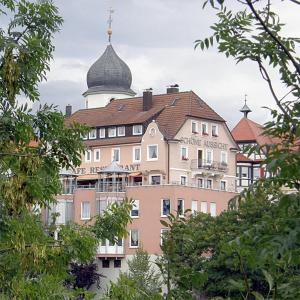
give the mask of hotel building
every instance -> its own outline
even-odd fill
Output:
[[[112,201],[121,201],[126,197],[135,201],[131,213],[132,223],[128,225],[129,236],[115,244],[105,241],[100,242],[97,253],[100,272],[110,280],[116,279],[120,270],[125,271],[127,266],[126,260],[134,254],[137,248],[142,247],[151,255],[160,255],[161,236],[166,229],[159,223],[170,213],[182,215],[186,209],[208,213],[214,216],[227,208],[227,203],[236,193],[236,160],[237,146],[223,118],[212,109],[198,96],[193,91],[179,92],[178,85],[170,86],[165,94],[153,95],[151,89],[144,91],[142,97],[136,97],[131,88],[132,76],[129,68],[118,56],[110,43],[103,54],[92,66],[87,75],[88,90],[84,94],[85,108],[73,113],[70,105],[66,109],[66,125],[77,122],[90,126],[90,133],[83,138],[87,150],[82,158],[82,165],[73,171],[62,171],[60,175],[63,186],[63,193],[57,196],[58,203],[47,213],[47,220],[54,211],[61,213],[56,221],[58,225],[70,221],[81,224],[90,220],[97,214],[101,214]]]

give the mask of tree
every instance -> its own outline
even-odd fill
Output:
[[[55,202],[55,196],[60,193],[61,187],[58,174],[61,168],[69,169],[78,166],[85,148],[80,138],[89,129],[79,124],[72,124],[67,128],[64,123],[64,115],[51,105],[40,106],[36,113],[30,109],[28,103],[39,101],[38,84],[45,79],[54,48],[51,42],[54,33],[58,31],[63,19],[58,15],[58,11],[51,1],[0,0],[0,14],[4,24],[9,24],[0,30],[0,299],[69,299],[75,293],[63,284],[68,275],[70,262],[87,263],[93,259],[99,239],[113,235],[118,236],[125,233],[124,225],[129,219],[130,204],[126,202],[109,210],[95,226],[68,224],[59,228],[59,240],[54,240],[52,232],[57,229],[53,226],[45,226],[35,212],[36,208],[45,208],[50,204]],[[120,222],[113,227],[118,231],[113,233],[107,226],[111,224],[111,213]],[[20,96],[26,97],[26,102],[21,105]]]
[[[128,273],[121,273],[116,283],[112,283],[108,292],[106,296],[110,299],[119,300],[143,300],[141,299],[158,300],[163,299],[160,294],[161,290],[161,285],[160,274],[156,272],[154,268],[151,264],[150,257],[148,253],[142,249],[138,249],[136,253],[132,259],[128,263],[129,270]]]
[[[216,44],[219,51],[228,57],[232,57],[239,63],[249,60],[257,64],[260,74],[270,90],[278,109],[270,109],[273,120],[265,124],[265,133],[278,141],[275,145],[262,145],[267,155],[265,161],[266,167],[272,175],[268,178],[260,180],[249,189],[230,202],[228,211],[215,218],[203,215],[191,216],[186,219],[169,218],[170,233],[163,248],[165,260],[168,264],[167,270],[175,288],[170,290],[171,298],[174,294],[176,299],[194,299],[196,294],[203,290],[210,298],[223,299],[296,299],[300,297],[298,288],[300,263],[299,258],[300,233],[299,220],[300,203],[299,186],[300,155],[299,146],[300,131],[299,127],[300,107],[299,103],[300,91],[300,59],[296,53],[296,47],[300,42],[299,38],[283,37],[281,33],[283,26],[278,15],[272,11],[271,1],[248,0],[235,2],[241,8],[232,10],[225,6],[232,5],[233,1],[204,1],[204,6],[209,5],[216,9],[218,20],[212,27],[213,36],[196,41],[195,45],[203,50]],[[279,97],[270,75],[270,69],[277,70],[282,84],[287,92]],[[287,5],[293,5],[299,10],[300,1],[286,1]],[[258,147],[253,147],[249,152],[259,151]],[[283,192],[287,187],[291,193]]]

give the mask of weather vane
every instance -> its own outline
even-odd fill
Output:
[[[112,15],[114,12],[114,11],[111,7],[109,10],[109,16],[108,23],[109,27],[107,32],[109,37],[109,43],[111,43],[112,28],[112,24],[113,20]]]
[[[245,101],[244,99],[246,105],[247,102],[247,96],[249,95],[245,94]]]

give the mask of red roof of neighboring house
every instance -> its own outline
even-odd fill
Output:
[[[251,141],[255,142],[260,145],[271,144],[275,144],[279,141],[269,136],[263,135],[263,130],[264,132],[263,126],[245,117],[244,116],[232,130],[231,132],[236,142]]]
[[[149,122],[155,119],[160,129],[166,138],[173,139],[188,117],[192,117],[205,119],[222,122],[226,121],[220,116],[192,91],[187,92],[182,92],[157,95],[153,95],[152,102],[152,108],[147,111],[143,111],[143,97],[139,97],[124,99],[119,99],[113,100],[104,107],[89,109],[82,109],[76,112],[66,120],[66,124],[77,122],[93,127],[119,125],[140,124]],[[127,136],[122,142],[126,143],[126,139],[130,144],[131,142]]]

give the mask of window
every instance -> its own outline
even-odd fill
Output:
[[[165,228],[161,229],[161,239],[160,244],[162,245],[167,236],[167,235],[169,231],[169,229],[168,228]]]
[[[82,220],[86,220],[90,219],[90,202],[85,202],[87,201],[81,203],[81,218]]]
[[[212,179],[207,179],[206,182],[206,188],[208,189],[212,189]]]
[[[114,268],[121,268],[121,260],[119,259],[115,260],[114,261]]]
[[[87,150],[85,153],[85,162],[91,162],[91,150]]]
[[[200,131],[202,131],[202,135],[208,135],[208,123],[202,123],[201,126],[202,130]]]
[[[177,213],[179,216],[183,216],[184,214],[184,199],[178,199],[177,202]]]
[[[96,139],[97,135],[97,130],[96,129],[92,129],[91,131],[90,129],[89,135],[89,139]]]
[[[194,121],[193,120],[191,124],[192,126],[192,133],[198,133],[198,122]]]
[[[112,151],[112,161],[119,162],[120,162],[120,149],[118,148],[113,148]]]
[[[220,188],[222,191],[226,191],[227,189],[227,182],[223,180],[221,180],[220,184]]]
[[[254,167],[253,170],[253,179],[256,180],[260,178],[260,168],[258,167]]]
[[[139,231],[136,229],[132,229],[134,230],[130,230],[130,247],[134,248],[138,248],[139,246]]]
[[[216,215],[216,203],[212,202],[210,204],[210,212],[211,216],[215,217]]]
[[[108,137],[116,137],[116,127],[111,127],[109,128],[108,129]]]
[[[125,126],[121,126],[117,128],[118,132],[118,136],[125,136]]]
[[[110,266],[110,261],[108,260],[102,260],[102,268],[109,268]]]
[[[166,216],[170,214],[170,199],[162,199],[161,206],[161,216],[165,217]]]
[[[100,160],[100,149],[95,149],[94,152],[94,160],[95,162],[99,162]]]
[[[123,241],[120,237],[117,242],[117,246],[122,247],[123,245]]]
[[[139,147],[133,147],[133,162],[140,162],[141,160],[141,148]]]
[[[104,247],[106,246],[106,239],[102,239],[101,242],[101,246]]]
[[[107,208],[107,200],[105,199],[100,199],[102,198],[96,200],[96,208],[97,214],[103,215],[104,212]]]
[[[134,125],[133,128],[133,135],[141,135],[143,130],[143,129],[142,125]]]
[[[183,175],[181,176],[180,177],[180,184],[182,185],[186,185],[187,183],[187,177]]]
[[[156,145],[148,145],[147,150],[147,160],[151,161],[152,160],[157,160],[158,158],[158,146]]]
[[[249,168],[247,167],[242,167],[241,169],[242,177],[244,178],[248,178],[248,176]]]
[[[221,164],[226,165],[227,165],[227,152],[223,151],[221,151]]]
[[[213,150],[207,149],[206,152],[206,163],[207,165],[211,165],[213,161]]]
[[[191,210],[193,214],[197,212],[198,210],[198,201],[196,200],[192,200]]]
[[[100,138],[105,138],[105,128],[100,128],[99,130],[99,134]]]
[[[132,218],[138,218],[139,216],[139,200],[134,200],[133,203],[132,209],[130,214]]]
[[[151,181],[151,185],[160,185],[161,183],[161,176],[159,175],[151,175],[150,177]]]
[[[188,160],[188,148],[186,147],[181,147],[181,160]]]
[[[201,204],[201,205],[200,209],[202,213],[207,213],[207,202],[202,201]]]
[[[218,135],[218,125],[214,125],[216,124],[212,125],[212,135],[213,137],[217,137]]]
[[[83,141],[84,140],[87,140],[88,138],[88,134],[86,134],[82,136]]]
[[[203,179],[202,178],[198,178],[197,181],[198,188],[203,188]]]

